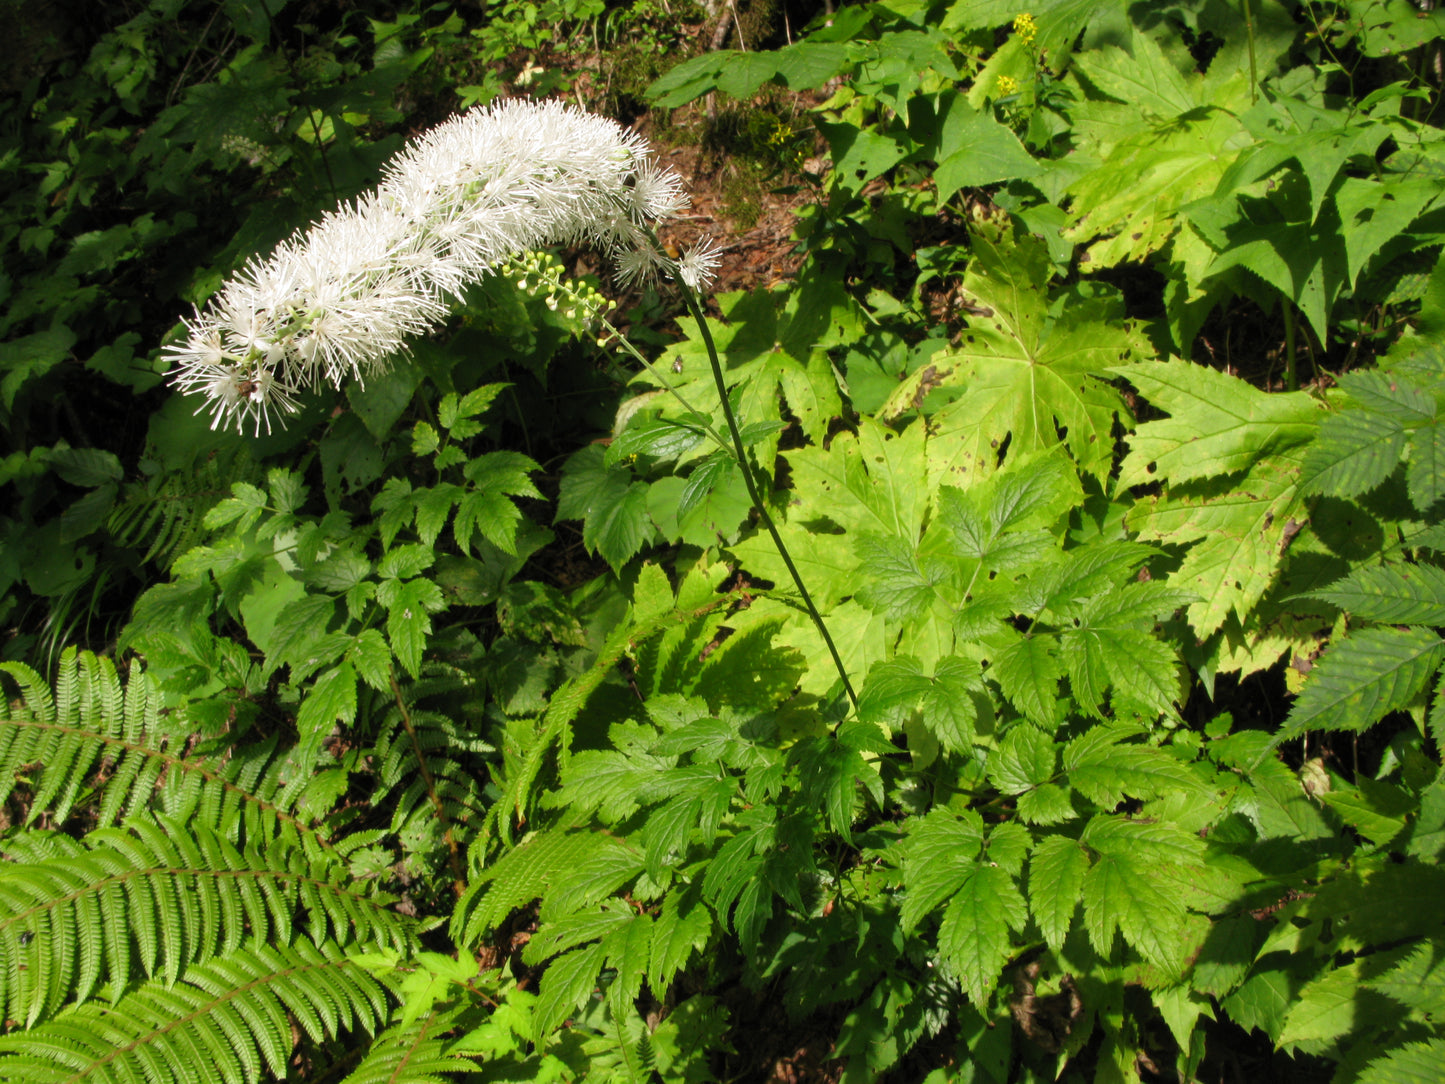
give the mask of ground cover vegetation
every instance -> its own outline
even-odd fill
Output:
[[[894,0],[829,7],[567,0],[409,5],[138,0],[122,5],[6,4],[0,216],[1,603],[6,706],[0,725],[0,1077],[8,1081],[1103,1081],[1284,1080],[1399,1084],[1445,1077],[1445,778],[1445,525],[1445,142],[1439,127],[1445,14],[1397,0],[1328,3]],[[298,228],[372,187],[405,140],[463,108],[504,95],[565,98],[646,125],[657,143],[728,157],[795,207],[793,275],[746,290],[723,279],[702,320],[668,284],[620,290],[584,249],[525,253],[454,297],[449,320],[361,382],[303,394],[283,429],[216,429],[165,381],[180,316]],[[747,460],[738,458],[711,370],[715,347]],[[776,542],[785,545],[833,643],[809,614]]]

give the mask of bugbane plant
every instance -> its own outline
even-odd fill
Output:
[[[214,428],[232,424],[270,432],[272,413],[295,413],[300,393],[323,382],[335,387],[384,370],[389,357],[446,317],[449,300],[518,254],[547,245],[591,244],[616,262],[618,282],[629,284],[666,274],[697,290],[708,282],[717,257],[705,246],[675,262],[658,251],[651,230],[688,205],[677,173],[655,163],[649,143],[615,122],[559,103],[513,100],[461,114],[419,138],[393,160],[378,188],[294,235],[266,259],[252,261],[201,311],[185,321],[186,339],[166,349],[175,364],[171,381],[184,392],[204,395]]]

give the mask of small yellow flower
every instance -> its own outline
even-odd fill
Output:
[[[1015,79],[1007,75],[1000,75],[997,79],[995,84],[996,90],[1000,96],[1007,96],[1016,92],[1019,85]]]
[[[1032,44],[1037,34],[1037,26],[1031,13],[1022,13],[1015,18],[1012,25],[1014,31],[1025,45]]]

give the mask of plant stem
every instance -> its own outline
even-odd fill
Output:
[[[443,836],[448,848],[448,859],[453,878],[452,890],[460,898],[466,889],[466,879],[458,843],[446,813],[413,723],[393,668],[389,665],[388,674],[393,694],[401,716],[402,722],[417,758],[418,767],[428,796],[438,820],[443,825]]]
[[[858,699],[836,646],[762,498],[747,457],[746,451],[730,401],[720,360],[699,300],[692,289],[683,286],[681,291],[690,311],[697,323],[707,351],[724,416],[733,444],[734,453],[752,503],[790,574],[810,617],[826,645],[850,702],[856,711]]]
[[[1294,391],[1298,389],[1296,366],[1296,325],[1293,307],[1289,301],[1282,301],[1282,309],[1285,327],[1286,345],[1285,371],[1286,391]]]
[[[691,414],[706,419],[706,415],[693,406],[683,394],[653,362],[647,358],[605,318],[600,318],[600,322],[612,338],[628,352],[659,382],[666,391],[674,397],[683,408]],[[701,425],[705,433],[725,451],[731,451],[732,447],[716,430],[712,425],[705,422]]]
[[[1241,0],[1246,29],[1250,72],[1250,82],[1251,104],[1256,104],[1258,95],[1258,82],[1256,62],[1254,26],[1254,21],[1250,6],[1249,0]]]

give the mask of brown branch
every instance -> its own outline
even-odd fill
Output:
[[[448,860],[453,877],[453,891],[459,899],[465,891],[466,881],[459,848],[436,787],[434,778],[422,749],[413,723],[395,675],[394,666],[388,663],[388,676],[402,720],[415,752],[420,773],[429,798],[436,814],[443,827],[443,837],[447,845],[449,854]]]

